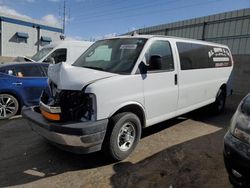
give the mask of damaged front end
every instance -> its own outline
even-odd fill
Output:
[[[49,67],[48,76],[49,77],[48,82],[49,87],[44,90],[40,99],[40,106],[24,107],[22,110],[23,117],[26,118],[31,129],[60,148],[69,151],[76,153],[88,153],[101,150],[108,123],[108,119],[103,119],[97,120],[97,98],[95,94],[86,91],[91,91],[88,87],[97,80],[103,79],[114,75],[83,68],[79,70],[79,68],[61,64],[59,63]]]
[[[50,90],[45,90],[42,94],[40,104],[40,109],[43,116],[47,119],[53,121],[64,121],[62,122],[69,121],[85,121],[96,120],[96,99],[94,94],[84,93],[84,91],[66,90],[58,90],[56,85],[55,84],[51,82],[50,85]]]

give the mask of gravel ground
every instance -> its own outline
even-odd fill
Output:
[[[77,155],[62,151],[50,145],[42,138],[30,130],[25,119],[19,117],[6,121],[0,121],[0,187],[83,187],[117,187],[121,188],[126,187],[148,187],[179,188],[187,187],[198,188],[202,187],[221,188],[231,188],[223,162],[223,137],[227,130],[231,118],[242,96],[232,96],[228,98],[226,110],[220,115],[212,115],[210,111],[206,108],[200,109],[182,116],[150,127],[143,130],[143,136],[136,149],[130,157],[122,162],[116,163],[105,157],[101,152],[85,155]]]

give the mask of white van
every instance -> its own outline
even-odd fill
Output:
[[[49,68],[50,91],[45,91],[41,98],[40,107],[35,107],[23,109],[23,116],[27,118],[32,129],[59,147],[78,153],[87,153],[105,149],[115,160],[121,160],[127,157],[134,149],[140,139],[142,128],[161,122],[212,103],[215,112],[223,111],[227,94],[227,85],[233,66],[232,56],[228,46],[196,40],[159,36],[137,35],[139,36],[124,36],[101,40],[96,42],[71,65],[63,64],[58,64]]]
[[[93,42],[85,41],[57,41],[59,42],[54,42],[44,47],[33,56],[31,58],[25,57],[23,57],[25,61],[40,62],[52,63],[56,64],[60,62],[74,62],[89,46],[93,44]]]

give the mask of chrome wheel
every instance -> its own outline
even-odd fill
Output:
[[[140,118],[139,120],[138,116],[133,113],[129,112],[122,112],[117,114],[110,118],[108,130],[105,136],[103,147],[103,150],[107,152],[114,160],[120,161],[124,159],[129,156],[132,151],[134,150],[138,143],[140,139],[141,135],[141,127],[142,129]]]
[[[126,151],[130,149],[133,144],[135,140],[135,130],[134,125],[130,122],[128,122],[124,124],[121,128],[119,132],[117,140],[118,148],[122,151]]]
[[[13,116],[17,113],[19,106],[17,99],[11,95],[7,94],[0,94],[0,119],[5,119],[9,118]]]

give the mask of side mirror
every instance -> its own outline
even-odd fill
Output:
[[[53,57],[49,57],[47,58],[42,62],[53,64],[55,64],[55,59]]]
[[[149,60],[148,66],[150,70],[157,70],[161,69],[162,61],[162,57],[158,55],[152,55]]]

